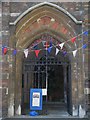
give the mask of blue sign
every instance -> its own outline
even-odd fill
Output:
[[[30,89],[30,110],[42,110],[42,89]]]

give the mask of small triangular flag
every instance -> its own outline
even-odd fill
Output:
[[[13,50],[13,55],[16,55],[17,54],[17,50]]]
[[[65,50],[63,53],[64,57],[67,53]]]
[[[35,50],[36,57],[38,57],[38,55],[40,51],[41,50]]]
[[[87,44],[85,44],[81,47],[84,49],[87,48]]]
[[[52,47],[52,41],[50,41],[50,47]]]
[[[76,56],[77,50],[74,50],[73,53],[74,58]]]
[[[86,31],[82,34],[87,35],[88,35],[88,31]]]
[[[76,37],[73,37],[71,40],[72,43],[74,43],[76,39]]]
[[[24,52],[26,59],[28,55],[28,49],[25,49]]]
[[[52,47],[50,47],[47,49],[50,54]]]
[[[8,49],[7,47],[3,47],[2,50],[3,54],[5,55],[7,53]]]
[[[56,51],[55,55],[57,55],[60,50],[57,48],[56,47]]]
[[[58,45],[61,47],[62,50],[65,43],[62,43]]]
[[[37,50],[39,48],[37,47],[39,46],[35,45],[33,46],[34,50]]]

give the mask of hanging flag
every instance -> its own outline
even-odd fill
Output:
[[[13,55],[16,55],[17,54],[17,50],[13,50]]]
[[[74,50],[73,53],[74,58],[76,56],[77,50]]]
[[[38,45],[37,44],[33,46],[34,50],[37,50],[38,49]]]
[[[38,57],[38,55],[40,51],[41,50],[35,50],[36,57]]]
[[[28,55],[28,49],[25,49],[24,52],[26,59]]]
[[[47,49],[50,54],[52,47],[50,47]]]
[[[73,37],[71,40],[72,44],[73,43],[76,41],[76,37]]]
[[[46,41],[42,41],[43,46],[44,46]]]
[[[65,50],[63,53],[64,57],[67,53]]]
[[[81,47],[84,49],[87,48],[87,44],[85,44]]]
[[[7,53],[8,49],[8,48],[4,46],[2,49],[3,54],[5,55]]]
[[[50,41],[50,47],[52,47],[52,41]]]
[[[57,55],[60,50],[57,48],[56,47],[56,51],[55,55]]]
[[[82,34],[87,35],[88,35],[88,31],[86,31]]]
[[[58,45],[62,48],[60,49],[63,49],[63,47],[65,43],[66,42],[60,44]]]

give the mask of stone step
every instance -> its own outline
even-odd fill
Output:
[[[67,118],[58,118],[60,117],[56,118],[52,118],[46,117],[48,118],[41,117],[43,118],[37,117],[31,117],[33,118],[26,117],[23,117],[19,118],[6,118],[1,120],[90,120],[89,118],[73,118],[75,117]]]

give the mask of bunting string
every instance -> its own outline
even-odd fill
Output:
[[[82,33],[70,39],[59,44],[54,45],[54,43],[53,45],[51,40],[49,44],[48,43],[48,42],[44,40],[43,42],[41,39],[36,42],[38,43],[32,44],[34,45],[29,48],[25,49],[19,49],[17,50],[13,48],[11,48],[7,46],[3,46],[2,48],[2,52],[5,56],[7,54],[8,50],[11,50],[14,56],[15,55],[16,55],[18,51],[24,52],[26,59],[28,56],[29,52],[30,52],[34,51],[37,58],[41,50],[47,50],[49,54],[51,51],[53,46],[54,47],[56,48],[55,56],[56,55],[60,52],[59,51],[63,52],[64,56],[65,55],[68,53],[73,53],[74,58],[75,57],[78,50],[82,49],[86,49],[88,45],[88,43],[84,44],[82,47],[78,48],[77,49],[72,51],[68,51],[68,52],[63,50],[64,45],[68,42],[71,41],[73,43],[76,41],[77,37],[81,36],[82,35],[88,36],[89,30],[88,30],[86,31],[85,31]],[[38,49],[38,46],[41,42],[45,48],[41,49]],[[60,48],[58,48],[59,45]]]

